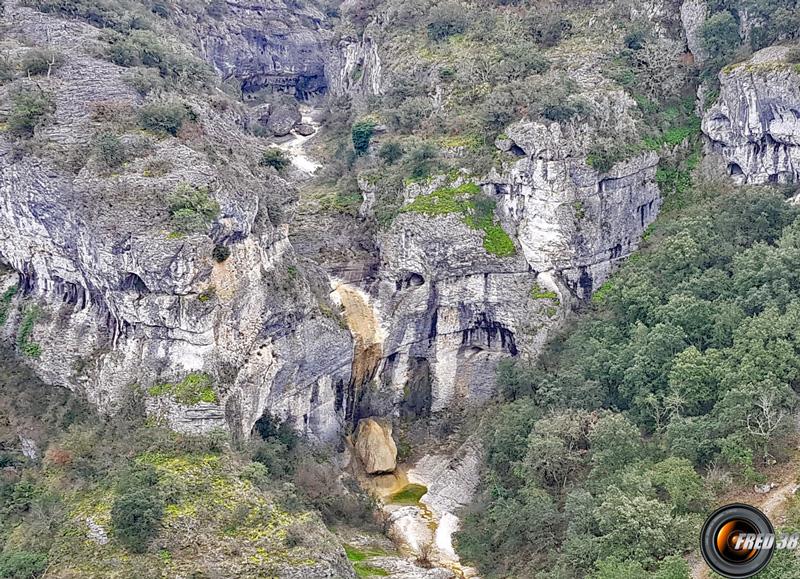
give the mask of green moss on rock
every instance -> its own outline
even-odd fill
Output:
[[[461,214],[463,221],[470,227],[484,232],[483,248],[489,253],[501,257],[513,256],[516,252],[516,248],[511,238],[499,224],[495,223],[494,211],[496,203],[494,199],[482,193],[481,188],[473,182],[468,182],[456,187],[443,187],[435,190],[429,194],[417,196],[411,203],[402,208],[400,212],[411,212],[434,216],[450,214]]]
[[[148,393],[152,396],[172,396],[177,402],[187,405],[194,405],[201,402],[210,403],[217,403],[218,399],[217,395],[213,388],[213,384],[211,376],[205,373],[199,372],[195,372],[188,374],[182,381],[175,383],[162,383],[152,386],[148,389]]]

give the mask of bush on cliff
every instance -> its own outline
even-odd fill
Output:
[[[54,104],[49,95],[40,90],[30,87],[19,90],[11,96],[11,111],[7,119],[8,131],[17,137],[26,138],[32,137],[36,128],[40,127],[55,110]]]
[[[204,232],[219,213],[219,205],[210,195],[208,187],[195,187],[187,183],[182,183],[167,197],[172,225],[177,233],[184,234]]]

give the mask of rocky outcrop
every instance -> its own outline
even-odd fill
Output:
[[[617,262],[636,250],[644,230],[656,217],[662,200],[654,178],[659,156],[652,152],[643,153],[617,163],[604,173],[588,165],[585,160],[598,136],[585,127],[523,122],[512,126],[505,132],[523,156],[506,171],[489,175],[485,181],[493,188],[503,215],[514,227],[527,263],[537,272],[550,272],[563,281],[577,298],[586,299],[608,276]]]
[[[686,38],[688,48],[697,64],[701,64],[707,60],[708,56],[701,34],[702,28],[709,15],[709,8],[706,0],[686,0],[681,4],[680,11],[681,21]]]
[[[269,117],[266,123],[266,129],[276,137],[280,137],[288,135],[291,131],[301,120],[301,114],[295,102],[281,102],[272,107]]]
[[[786,62],[789,46],[776,46],[761,50],[747,61],[725,67],[720,73],[720,93],[716,103],[707,110],[702,120],[702,129],[711,142],[712,151],[719,153],[726,162],[728,173],[735,182],[759,184],[796,182],[800,177],[800,70],[797,64]]]
[[[249,3],[229,1],[223,3],[224,9],[221,13],[199,18],[193,13],[178,12],[173,16],[181,28],[191,32],[199,51],[217,70],[224,79],[235,78],[245,95],[255,96],[260,92],[284,92],[304,99],[327,90],[325,64],[328,53],[328,35],[323,28],[324,15],[310,4],[279,0],[268,3]]]
[[[286,420],[315,440],[336,440],[344,424],[343,391],[349,382],[353,351],[352,340],[327,302],[328,281],[311,263],[301,267],[288,240],[287,220],[296,196],[291,186],[275,175],[260,174],[251,155],[265,147],[263,142],[242,132],[244,113],[234,105],[216,108],[203,95],[183,98],[197,125],[190,137],[145,137],[132,130],[119,138],[137,152],[112,174],[90,155],[76,174],[55,163],[49,152],[62,159],[75,147],[91,152],[98,110],[109,107],[132,116],[142,97],[121,80],[127,70],[97,59],[84,49],[101,31],[83,23],[70,23],[6,2],[9,40],[47,37],[68,63],[36,84],[55,102],[53,117],[35,132],[40,156],[21,155],[8,133],[0,133],[0,264],[11,269],[0,278],[1,288],[18,287],[7,304],[0,335],[13,344],[33,344],[26,358],[46,382],[78,391],[104,412],[113,413],[133,389],[146,394],[148,410],[179,430],[201,432],[224,427],[238,434],[247,433],[264,412]],[[204,232],[175,232],[167,199],[180,186],[206,192],[220,210]],[[202,377],[205,390],[178,397],[167,386]],[[27,84],[24,79],[0,87],[0,99]],[[230,254],[221,262],[213,257],[218,246]]]
[[[331,91],[337,95],[357,95],[361,96],[378,95],[383,94],[382,79],[382,64],[378,49],[378,44],[373,38],[373,33],[378,34],[377,25],[372,25],[367,27],[366,31],[358,38],[350,36],[341,39],[332,55],[328,65],[328,74]]]
[[[367,418],[359,420],[355,435],[355,448],[368,474],[378,474],[392,472],[396,467],[397,448],[392,437],[392,428],[390,424],[380,422],[372,418]]]
[[[412,410],[417,413],[438,412],[468,400],[486,400],[495,392],[496,364],[509,357],[534,357],[574,303],[586,299],[607,278],[617,263],[637,248],[645,228],[655,219],[662,201],[654,178],[659,157],[650,151],[620,162],[602,173],[585,162],[592,148],[603,141],[603,126],[612,127],[618,136],[635,133],[630,97],[617,93],[598,95],[594,103],[598,124],[521,122],[509,127],[497,146],[508,153],[503,167],[477,179],[438,177],[427,183],[407,186],[404,193],[406,208],[378,238],[380,257],[376,281],[371,290],[384,331],[383,359],[364,404],[366,413],[384,415]],[[496,205],[495,216],[517,250],[498,254],[486,249],[486,232],[471,226],[459,212],[432,214],[413,210],[414,200],[448,188],[452,189],[472,183],[480,187],[482,195]],[[376,192],[368,190],[365,199],[374,198]]]

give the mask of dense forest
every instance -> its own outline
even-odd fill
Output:
[[[588,574],[600,578],[628,576],[686,577],[686,563],[679,555],[694,548],[699,526],[715,495],[735,484],[764,482],[760,469],[786,459],[794,450],[796,390],[800,376],[800,223],[797,210],[777,191],[720,188],[706,183],[693,186],[695,202],[662,218],[643,249],[595,294],[591,307],[572,329],[553,342],[536,366],[506,363],[500,373],[502,402],[486,428],[488,455],[482,502],[469,517],[458,542],[464,554],[492,576],[573,577]]]

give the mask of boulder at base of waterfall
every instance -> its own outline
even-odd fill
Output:
[[[305,123],[301,123],[296,126],[295,130],[299,135],[304,136],[309,136],[314,134],[315,130],[313,126]]]
[[[279,103],[272,108],[267,124],[267,128],[274,136],[279,137],[287,135],[301,119],[301,115],[297,107],[294,103]]]
[[[395,469],[397,452],[396,446],[392,438],[392,430],[391,425],[382,423],[372,418],[367,418],[359,421],[356,431],[355,448],[368,474],[374,474],[391,472]]]

